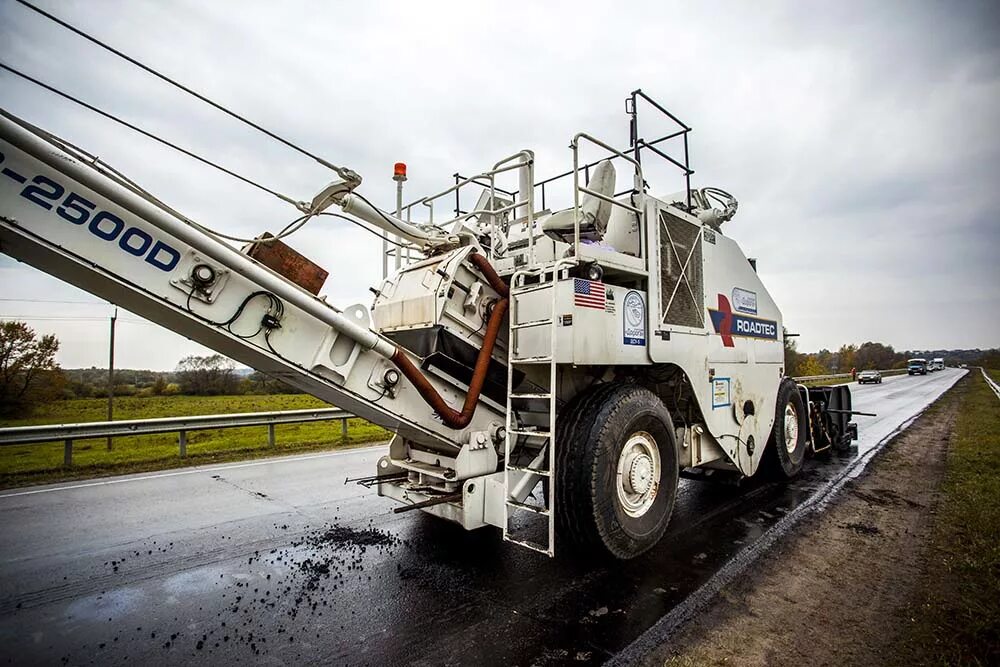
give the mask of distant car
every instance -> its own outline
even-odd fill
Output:
[[[908,359],[907,368],[908,375],[926,375],[928,371],[928,362],[922,358]]]
[[[880,384],[882,381],[882,375],[876,370],[864,370],[858,374],[857,378],[858,384],[869,384],[867,383]]]

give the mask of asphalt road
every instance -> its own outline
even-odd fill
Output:
[[[926,376],[886,378],[882,385],[852,386],[855,409],[877,412],[878,418],[858,418],[861,435],[856,453],[812,460],[800,479],[789,485],[751,483],[738,487],[683,481],[669,534],[654,551],[628,563],[600,564],[549,559],[502,542],[496,529],[468,532],[417,512],[393,516],[393,503],[343,479],[371,474],[382,447],[63,484],[0,492],[0,659],[11,664],[213,664],[242,662],[252,664],[599,664],[621,650],[853,458],[869,450],[936,399],[965,372],[951,369]]]

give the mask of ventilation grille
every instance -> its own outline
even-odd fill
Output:
[[[664,211],[660,211],[661,235],[660,244],[661,290],[661,323],[666,324],[701,328],[705,326],[704,321],[703,272],[701,227],[687,222]]]

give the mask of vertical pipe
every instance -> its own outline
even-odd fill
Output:
[[[381,255],[382,259],[381,263],[382,265],[382,276],[383,280],[387,278],[388,272],[388,253],[389,249],[388,238],[388,232],[382,230],[382,251]]]
[[[395,179],[397,183],[396,194],[396,217],[400,219],[402,218],[402,209],[403,183],[405,180],[405,175],[401,178],[397,177]],[[402,259],[401,255],[402,249],[398,244],[395,248],[394,253],[395,260],[394,264],[397,271],[401,268]],[[404,240],[400,237],[396,237],[397,243],[401,243]]]
[[[526,218],[530,214],[529,207],[533,185],[531,176],[530,161],[526,155],[521,158],[522,166],[518,168],[518,199],[524,203],[517,207],[516,212],[516,218]]]
[[[107,414],[107,421],[113,421],[114,374],[114,358],[115,336],[117,313],[117,306],[110,320],[109,355],[108,386],[107,399],[108,397]],[[111,451],[113,447],[113,440],[109,435],[106,445],[107,451]]]
[[[187,453],[187,435],[185,430],[180,430],[178,436],[179,434],[179,455],[181,458],[185,458]]]
[[[574,257],[579,262],[580,252],[580,212],[579,208],[580,204],[579,189],[579,150],[578,143],[575,139],[571,145],[573,154],[573,191],[574,213]]]
[[[64,442],[64,467],[72,467],[73,457],[73,439],[66,439]]]
[[[686,131],[683,135],[684,149],[684,155],[685,175],[687,199],[686,203],[689,211],[691,208],[691,193],[690,178],[691,172],[689,163],[688,146],[688,134]]]

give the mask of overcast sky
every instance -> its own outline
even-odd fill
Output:
[[[903,349],[1000,346],[1000,2],[583,3],[454,2],[48,2],[37,3],[78,27],[335,163],[348,165],[365,177],[361,191],[386,209],[394,206],[393,162],[408,162],[407,200],[448,186],[453,172],[474,173],[523,147],[536,150],[539,178],[571,167],[567,143],[580,130],[625,146],[629,136],[622,100],[640,86],[695,129],[690,141],[695,185],[717,185],[737,195],[741,209],[725,230],[758,260],[759,271],[804,351],[875,339]],[[295,197],[306,200],[333,177],[329,171],[142,72],[10,0],[0,0],[0,60]],[[0,106],[100,156],[167,202],[204,224],[241,236],[276,230],[297,215],[294,209],[2,72]],[[106,366],[108,304],[0,254],[0,319],[26,319],[38,332],[55,333],[63,343],[58,358],[64,367]],[[341,221],[323,219],[308,226],[290,243],[331,271],[325,290],[334,304],[370,303],[367,287],[381,278],[378,240]],[[207,350],[132,314],[121,314],[117,366],[171,370],[180,357]],[[654,193],[677,191],[681,183],[663,173],[650,178]],[[641,132],[647,139],[666,127],[650,125]]]

